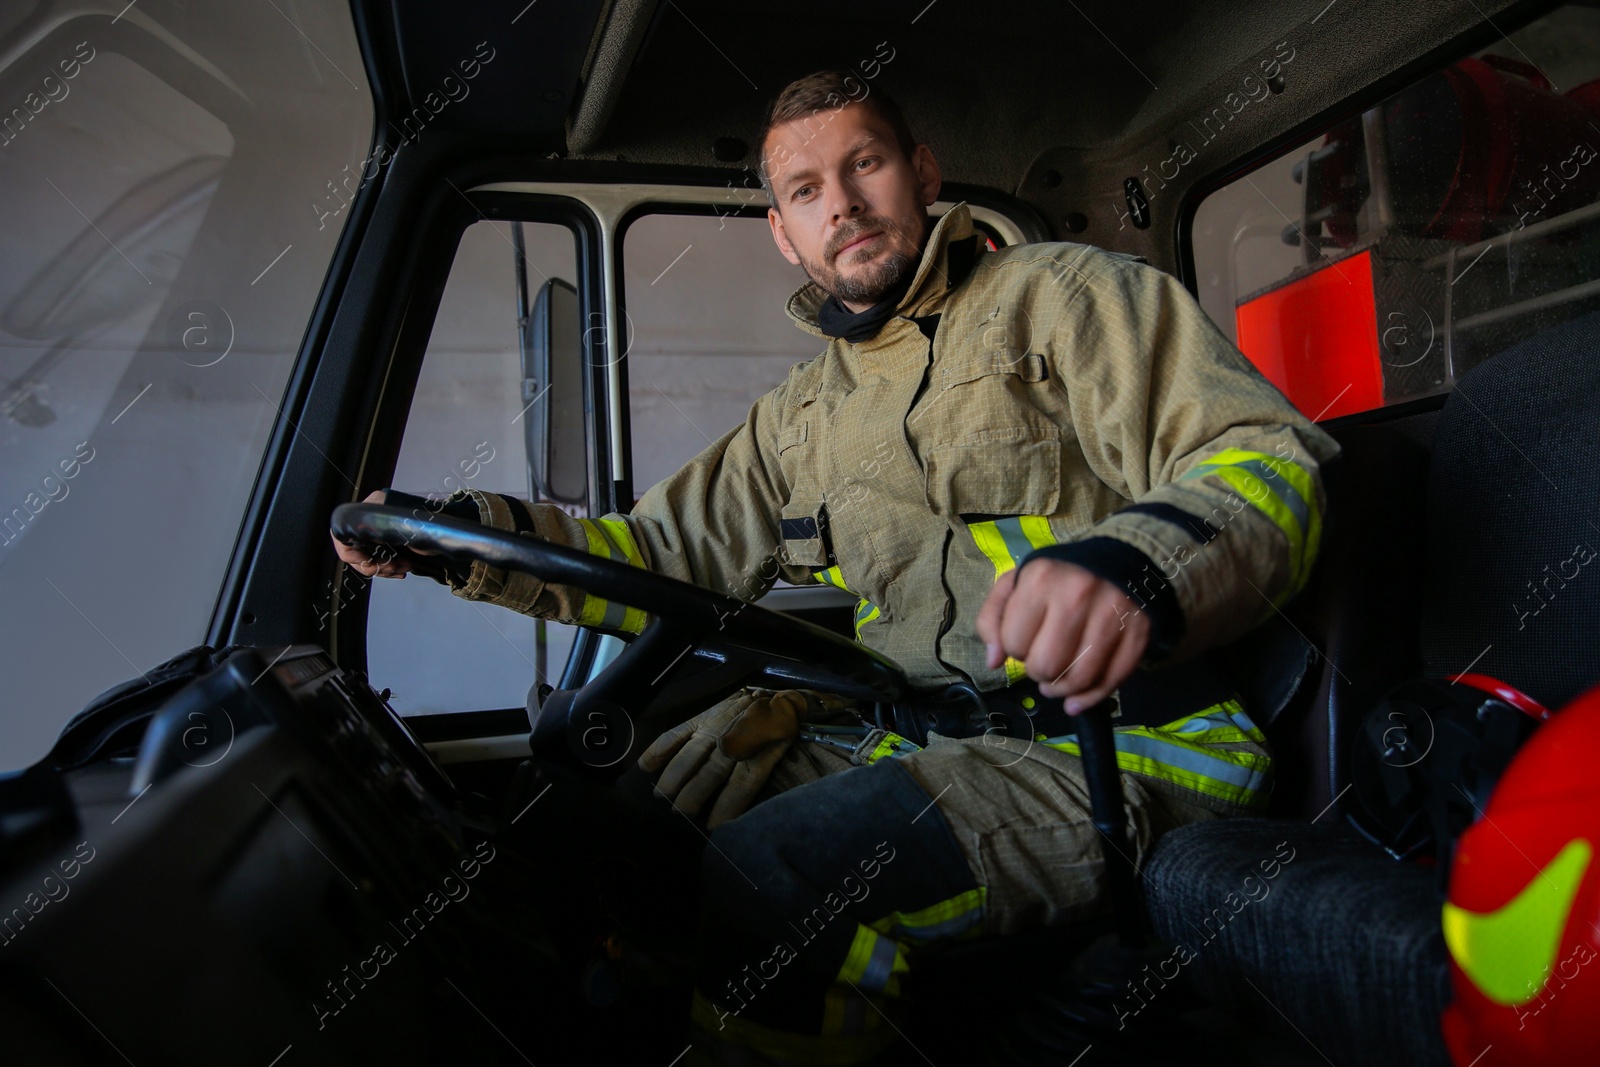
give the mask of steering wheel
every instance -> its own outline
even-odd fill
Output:
[[[640,723],[665,729],[744,685],[825,690],[853,698],[888,703],[900,698],[909,686],[902,670],[888,658],[826,629],[686,582],[564,546],[454,518],[388,505],[352,503],[336,507],[330,524],[334,536],[345,542],[430,552],[459,563],[482,562],[504,570],[523,573],[644,611],[651,617],[643,632],[598,676],[578,690],[548,693],[536,713],[530,704],[531,745],[536,753],[560,758],[562,748],[590,768],[620,773],[642,745]]]

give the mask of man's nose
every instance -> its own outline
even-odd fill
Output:
[[[830,193],[830,203],[832,220],[837,223],[847,218],[851,218],[863,213],[866,208],[866,202],[853,182],[844,179],[834,183]]]

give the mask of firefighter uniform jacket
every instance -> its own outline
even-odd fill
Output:
[[[995,578],[1041,547],[1113,581],[1152,614],[1158,640],[1146,661],[1176,660],[1244,633],[1303,586],[1317,551],[1324,501],[1320,469],[1338,447],[1270,385],[1216,329],[1177,280],[1130,257],[1070,243],[1030,244],[989,251],[960,204],[939,219],[893,316],[865,340],[830,339],[822,355],[792,368],[785,382],[755,402],[745,421],[644,495],[630,514],[578,520],[553,507],[469,489],[483,524],[526,532],[753,601],[777,580],[835,585],[857,597],[858,640],[900,663],[915,686],[969,679],[987,691],[1022,677],[1021,663],[990,670],[974,625]],[[638,631],[642,612],[480,563],[450,584],[457,595],[568,622]],[[810,283],[791,296],[786,310],[801,328],[824,337],[817,318],[828,295]]]

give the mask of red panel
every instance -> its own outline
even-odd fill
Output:
[[[1369,251],[1360,252],[1239,305],[1236,312],[1238,344],[1247,357],[1308,417],[1322,419],[1378,408],[1383,405],[1383,382]]]

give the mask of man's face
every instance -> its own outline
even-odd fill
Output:
[[[791,263],[801,266],[813,281],[854,312],[871,307],[914,270],[931,225],[925,208],[936,200],[941,182],[937,164],[927,146],[918,145],[910,159],[903,154],[889,125],[861,104],[848,104],[773,128],[762,149],[778,208],[769,210],[769,220],[777,246]]]

